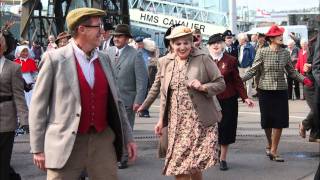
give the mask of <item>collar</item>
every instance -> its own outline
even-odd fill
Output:
[[[75,55],[78,59],[78,57],[88,60],[90,62],[98,58],[97,48],[96,50],[96,48],[91,51],[91,55],[89,56],[87,56],[87,54],[77,46],[73,38],[71,41],[70,40],[72,46],[74,50]]]
[[[119,51],[119,57],[123,51],[128,45],[126,45],[121,48],[120,49],[116,47],[116,51]]]
[[[219,55],[215,55],[210,53],[210,54],[212,58],[213,59],[219,61],[222,59],[224,51],[223,53],[222,51]]]

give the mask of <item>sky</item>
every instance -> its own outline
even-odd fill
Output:
[[[255,10],[258,9],[263,9],[268,11],[275,10],[277,11],[282,10],[292,10],[306,8],[315,7],[319,7],[319,2],[320,0],[236,0],[237,6],[240,6],[247,5],[249,9]]]

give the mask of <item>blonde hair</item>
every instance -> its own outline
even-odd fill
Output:
[[[248,37],[246,33],[239,33],[237,37],[238,37],[238,40],[243,39],[246,41],[248,41]]]
[[[303,39],[300,40],[300,43],[301,45],[306,43],[307,45],[309,43],[308,40],[303,38]]]

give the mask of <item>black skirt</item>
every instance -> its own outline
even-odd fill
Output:
[[[226,145],[234,143],[236,139],[237,124],[238,114],[238,96],[234,96],[232,97],[227,99],[221,100],[219,100],[222,110],[222,117],[221,122],[218,123],[218,140],[219,144]]]
[[[262,129],[271,128],[288,128],[289,126],[289,116],[288,99],[288,95],[287,90],[263,90],[259,89],[259,102],[261,117],[261,125]]]

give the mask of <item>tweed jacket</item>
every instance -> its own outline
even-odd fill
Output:
[[[199,115],[199,119],[204,126],[210,126],[217,122],[221,120],[221,108],[217,99],[216,95],[222,92],[225,88],[225,83],[221,74],[216,64],[214,63],[209,54],[208,54],[203,51],[194,47],[189,56],[189,63],[184,83],[187,85],[191,80],[197,79],[209,89],[207,93],[188,88],[189,95],[192,101],[193,105],[195,109]],[[175,54],[171,53],[159,59],[159,63],[158,70],[155,80],[150,90],[146,99],[142,105],[142,108],[145,109],[149,107],[153,102],[160,92],[160,113],[159,120],[163,121],[165,127],[168,123],[168,103],[171,101],[168,97],[169,89],[170,81],[171,83],[173,69],[175,65]]]
[[[142,54],[132,47],[127,44],[122,51],[118,60],[118,62],[115,62],[116,47],[114,46],[109,48],[105,51],[111,62],[114,72],[116,81],[120,92],[121,98],[123,102],[126,107],[132,107],[133,104],[142,104],[144,100],[147,93],[148,75],[146,66],[142,57]]]
[[[45,162],[47,168],[62,168],[67,161],[73,148],[76,137],[81,116],[81,102],[79,84],[76,67],[76,62],[73,48],[71,42],[64,47],[45,53],[43,57],[40,71],[35,85],[31,103],[29,115],[30,129],[30,144],[32,153],[45,152]],[[110,61],[105,54],[98,52],[99,61],[108,80],[109,85],[108,110],[108,125],[112,129],[116,136],[114,144],[118,160],[122,157],[122,150],[128,142],[133,141],[132,132],[131,128],[127,119],[126,112],[120,99],[118,90],[112,70]]]
[[[300,81],[298,82],[303,82],[305,77],[298,73],[294,68],[291,60],[289,51],[281,47],[277,52],[273,51],[270,47],[265,47],[267,48],[262,48],[258,50],[252,67],[248,70],[242,79],[245,81],[255,76],[260,69],[260,77],[259,81],[258,88],[262,90],[287,90],[287,83],[285,78],[285,74],[288,74],[291,78]]]
[[[4,66],[3,64],[3,69],[0,75],[0,96],[12,96],[13,99],[10,101],[0,102],[0,132],[10,132],[14,131],[17,127],[17,116],[19,118],[21,125],[28,125],[28,110],[24,94],[24,83],[21,72],[21,66],[9,60],[5,59]]]

